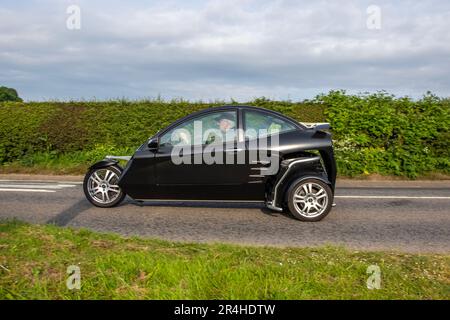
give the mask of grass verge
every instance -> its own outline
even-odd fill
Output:
[[[16,221],[1,221],[0,226],[0,299],[450,299],[450,255],[423,255],[388,252],[369,252],[351,251],[340,247],[298,248],[255,247],[217,244],[190,244],[135,238],[125,238],[115,235],[52,226],[31,225]],[[66,287],[67,269],[71,265],[78,265],[81,271],[81,290],[70,290]],[[381,268],[381,289],[367,290],[367,267],[374,264]]]

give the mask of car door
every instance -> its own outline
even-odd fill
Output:
[[[239,153],[245,152],[244,148],[238,148],[238,120],[237,109],[232,109],[207,112],[187,120],[175,127],[161,134],[158,149],[155,155],[155,173],[159,199],[221,200],[240,199],[242,195],[242,190],[246,179],[244,166],[236,164],[236,159]]]

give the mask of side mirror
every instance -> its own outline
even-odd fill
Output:
[[[155,137],[154,139],[150,139],[148,142],[148,146],[149,150],[157,150],[158,148],[158,141]]]

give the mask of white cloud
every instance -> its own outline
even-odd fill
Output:
[[[147,4],[141,1],[48,1],[37,1],[25,7],[6,1],[0,5],[0,84],[16,87],[26,99],[57,98],[109,98],[123,96],[134,98],[161,95],[166,98],[177,97],[207,100],[237,98],[245,100],[257,96],[300,99],[331,89],[343,88],[352,91],[371,91],[383,89],[394,93],[420,96],[428,89],[442,95],[449,95],[450,41],[450,3],[443,0],[424,3],[413,1],[318,1],[251,1],[233,0],[197,1],[155,1]],[[80,5],[82,18],[81,31],[66,30],[66,7],[74,3]],[[366,25],[366,7],[372,4],[378,5],[382,11],[382,30],[367,30]]]

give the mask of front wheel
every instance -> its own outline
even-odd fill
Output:
[[[83,187],[86,198],[94,205],[98,207],[112,207],[120,203],[125,198],[125,194],[118,185],[119,178],[122,172],[121,167],[112,166],[103,168],[91,169],[84,178]]]
[[[288,207],[290,212],[296,219],[304,221],[318,221],[324,218],[328,214],[331,209],[332,205],[333,194],[331,188],[325,183],[320,180],[311,178],[292,183],[294,184],[289,188],[288,195]]]

